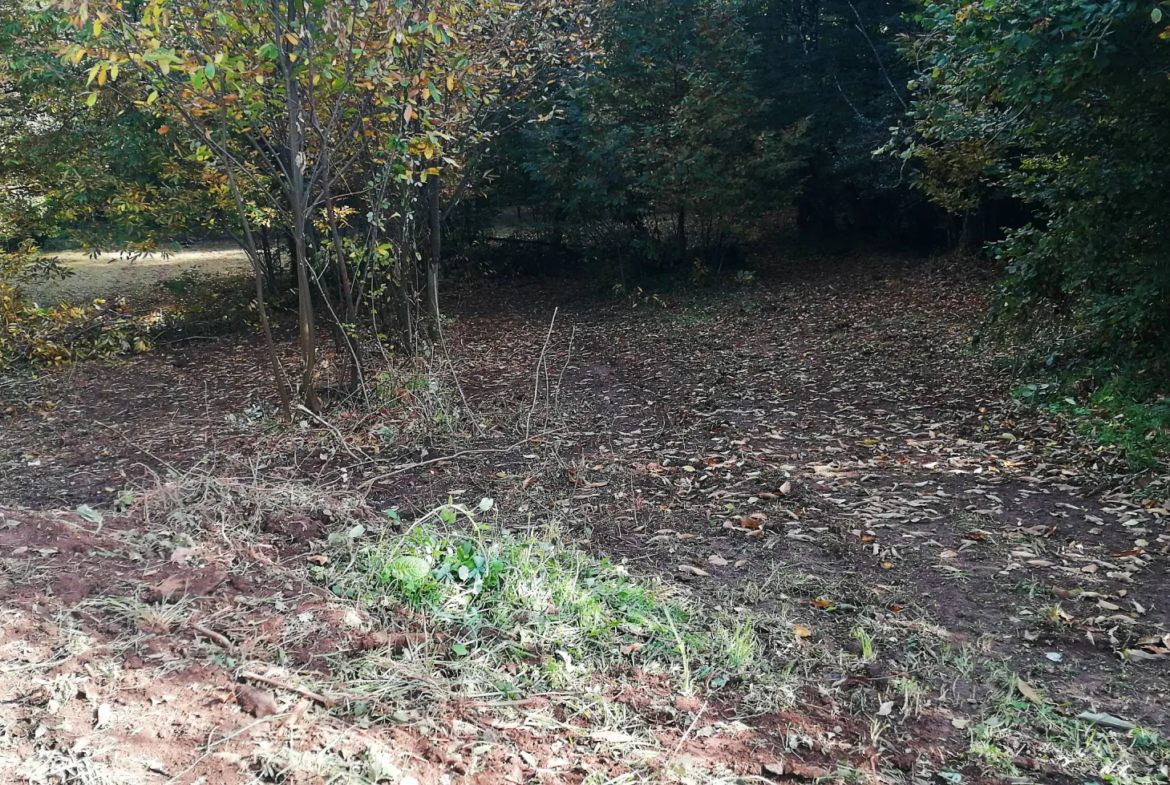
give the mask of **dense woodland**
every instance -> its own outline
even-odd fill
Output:
[[[39,248],[148,251],[183,238],[231,237],[252,260],[261,330],[271,334],[265,301],[295,291],[302,357],[297,394],[314,410],[318,332],[344,343],[357,385],[373,339],[405,352],[426,352],[441,331],[440,286],[445,277],[515,273],[590,276],[623,292],[664,277],[708,283],[749,278],[779,225],[796,226],[802,239],[930,253],[958,249],[996,262],[1003,276],[993,318],[1062,325],[1049,350],[1086,376],[1110,376],[1123,364],[1164,379],[1170,334],[1170,268],[1160,203],[1168,179],[1161,154],[1167,55],[1161,6],[1123,1],[932,3],[860,0],[648,0],[575,4],[460,2],[447,7],[356,0],[301,5],[199,2],[108,3],[71,0],[47,5],[5,0],[0,21],[0,146],[0,242],[4,246],[5,359],[60,358],[70,347],[37,342],[39,313],[23,313],[18,284],[57,271]]]

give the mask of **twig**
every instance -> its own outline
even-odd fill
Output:
[[[265,676],[248,672],[242,672],[239,677],[259,682],[274,687],[295,693],[317,702],[326,707],[330,707],[334,704],[333,700],[313,691],[275,679]]]
[[[541,367],[544,363],[546,354],[554,327],[556,318],[559,308],[554,309],[547,334],[535,368],[534,389],[533,400],[526,419],[525,432],[526,441],[529,435],[531,426],[531,420],[539,398],[540,378]]]
[[[100,421],[94,420],[95,424],[105,428],[115,434],[133,448],[174,472],[180,474],[179,470],[170,463],[160,458],[149,451],[139,446],[130,440],[120,431]]]
[[[359,462],[369,458],[363,453],[360,455],[354,452],[346,442],[344,437],[338,429],[326,420],[306,407],[302,404],[298,404],[295,409],[310,416],[327,429],[333,434],[341,446],[351,457]]]
[[[460,457],[471,455],[509,452],[524,444],[544,437],[552,432],[544,432],[534,436],[526,438],[506,447],[496,448],[487,448],[466,450],[457,452],[450,455],[413,463],[401,465],[390,471],[377,476],[365,482],[361,487],[364,491],[368,491],[371,487],[381,481],[408,471],[434,464],[453,460]]]
[[[894,84],[876,47],[873,41],[866,30],[861,16],[852,0],[847,0],[847,3],[857,19],[857,23],[856,27],[865,39],[872,51],[879,67],[886,81],[894,95],[904,109],[908,111],[909,108],[901,93]]]
[[[694,729],[709,704],[705,700],[699,711],[692,722],[680,738],[671,755],[672,759],[677,756],[687,738]]]
[[[190,623],[188,626],[194,631],[215,642],[229,652],[234,651],[234,646],[230,640],[225,636],[198,623]]]

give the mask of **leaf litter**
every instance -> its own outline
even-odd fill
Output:
[[[53,377],[40,382],[43,415],[22,409],[2,480],[14,499],[41,505],[51,498],[23,466],[40,459],[73,506],[107,504],[145,450],[187,470],[213,449],[226,460],[264,454],[267,482],[311,480],[344,496],[371,481],[370,500],[410,519],[444,499],[491,499],[490,511],[543,525],[554,519],[574,544],[639,573],[678,583],[708,609],[740,619],[742,634],[728,628],[724,650],[758,666],[734,676],[702,676],[701,693],[718,704],[696,718],[672,720],[660,712],[697,674],[636,682],[626,703],[655,730],[632,744],[618,739],[628,728],[589,730],[589,739],[615,749],[676,746],[684,777],[703,771],[802,778],[866,765],[845,751],[856,748],[911,777],[992,771],[1002,776],[1165,777],[1166,749],[1147,740],[1168,733],[1167,618],[1162,591],[1168,545],[1165,476],[1132,475],[1124,461],[1052,415],[1024,408],[1011,399],[1007,357],[973,350],[968,339],[987,306],[985,286],[949,264],[870,259],[866,265],[813,275],[780,267],[766,286],[728,296],[680,295],[646,303],[566,303],[564,291],[503,292],[490,303],[457,291],[450,349],[477,428],[428,434],[423,458],[413,454],[412,410],[390,410],[373,419],[330,413],[338,433],[315,426],[271,434],[238,423],[258,394],[233,342],[199,347],[203,363],[225,369],[225,384],[196,408],[201,391],[151,358],[135,361],[142,384],[168,384],[173,397],[132,394],[122,419],[93,389],[111,380],[97,367],[76,370],[67,390]],[[237,566],[261,572],[299,552],[303,579],[336,566],[339,553],[320,544],[332,532],[336,549],[354,541],[349,523],[315,509],[304,523],[257,514]],[[211,545],[188,542],[159,553],[183,556],[147,582],[198,604],[223,589]],[[300,611],[302,664],[273,677],[293,688],[365,683],[337,666],[311,642],[319,611]],[[555,779],[580,764],[565,743],[545,753],[521,745],[508,764]],[[48,434],[83,435],[88,421],[117,421],[123,438],[89,426],[94,456],[65,465]],[[554,305],[562,309],[546,363],[556,371],[533,387],[532,359],[541,351]],[[435,647],[424,619],[394,656]],[[20,556],[55,563],[66,556],[33,539]],[[229,701],[240,692],[230,670],[206,681]],[[433,771],[478,765],[473,743]],[[1088,725],[1106,729],[1102,743],[1088,748],[1070,741]],[[268,754],[264,766],[308,765],[287,748]],[[217,629],[232,641],[248,641],[250,629],[239,619]],[[407,714],[404,727],[421,733],[440,718]],[[180,655],[172,645],[161,661],[207,662],[208,653]],[[611,771],[658,772],[628,755]],[[517,731],[505,705],[491,726],[508,735]],[[70,536],[92,537],[93,520],[79,515]],[[633,635],[620,651],[637,658],[649,643]],[[297,610],[298,603],[284,599],[240,607]],[[444,690],[423,680],[420,693],[445,706]],[[64,586],[59,596],[83,598],[96,589]],[[496,696],[488,704],[531,700]]]

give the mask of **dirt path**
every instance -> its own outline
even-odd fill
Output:
[[[638,713],[673,755],[647,770],[599,752],[610,777],[640,772],[651,781],[731,782],[715,775],[950,782],[966,779],[1151,782],[1167,777],[1167,750],[1152,734],[1169,735],[1168,478],[1130,475],[1121,459],[1084,440],[1061,422],[1015,405],[1004,359],[972,349],[970,338],[986,308],[986,283],[953,265],[870,259],[864,268],[777,275],[756,288],[718,296],[639,297],[628,302],[583,300],[548,285],[458,294],[452,304],[451,353],[478,423],[443,424],[413,382],[394,383],[384,406],[368,417],[335,409],[326,428],[315,422],[284,430],[271,422],[253,345],[231,339],[190,346],[180,368],[167,356],[149,356],[130,365],[76,367],[12,389],[0,465],[0,494],[14,506],[103,505],[164,461],[185,470],[214,450],[223,466],[269,480],[307,480],[344,496],[369,487],[374,508],[397,507],[405,519],[444,500],[486,497],[515,520],[560,526],[572,544],[683,588],[715,612],[750,620],[769,662],[787,662],[790,678],[752,687],[747,677],[725,715],[667,707],[652,693]],[[0,546],[12,590],[63,564],[16,540]],[[327,519],[294,538],[280,592],[296,594],[307,577],[302,560],[334,529]],[[530,765],[517,753],[495,761],[494,777],[517,760],[513,781],[581,781],[586,774]],[[207,665],[189,631],[180,635],[184,668]],[[201,677],[206,690],[230,688],[230,662]],[[430,763],[409,777],[463,776],[423,752]],[[96,582],[86,596],[124,596],[128,589]],[[280,525],[264,536],[281,553],[288,530]],[[38,618],[31,608],[18,637],[28,642]],[[761,710],[752,689],[768,694],[772,710]],[[56,589],[57,611],[77,603]],[[683,751],[695,766],[670,769]],[[321,727],[347,728],[334,712]],[[192,758],[193,741],[175,760]]]

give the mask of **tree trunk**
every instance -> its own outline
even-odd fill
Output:
[[[303,367],[302,394],[306,408],[315,413],[321,410],[315,387],[315,368],[316,358],[315,329],[306,244],[306,211],[307,201],[305,192],[304,171],[306,164],[302,124],[303,120],[298,88],[291,76],[286,78],[286,101],[289,124],[288,139],[290,179],[290,197],[292,212],[292,235],[298,294],[298,334]]]
[[[278,358],[265,303],[265,279],[271,277],[271,264],[267,277],[263,269],[261,260],[247,216],[245,201],[239,189],[229,163],[225,168],[231,193],[237,209],[246,246],[245,250],[253,269],[258,317],[273,377],[278,393],[282,417],[287,421],[292,421],[290,396]],[[267,243],[265,239],[265,251],[267,255]]]
[[[439,275],[441,259],[441,183],[439,175],[433,175],[428,185],[428,209],[429,251],[427,255],[427,286],[429,326],[431,342],[437,344],[441,337],[441,315],[439,301]]]
[[[358,389],[362,380],[362,363],[360,342],[353,338],[347,327],[351,330],[356,329],[356,306],[344,247],[338,226],[335,207],[330,189],[327,184],[325,191],[326,210],[333,244],[341,294],[343,324],[338,327],[349,355],[350,367],[348,386],[350,391]]]
[[[260,236],[264,262],[267,290],[270,295],[275,294],[277,274],[276,264],[274,260],[269,236],[270,232],[268,227],[263,227],[260,232]]]

